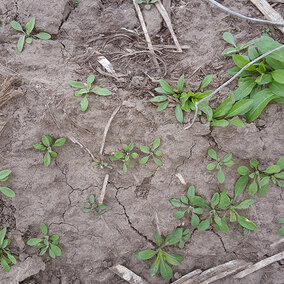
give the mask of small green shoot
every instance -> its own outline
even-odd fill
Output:
[[[0,231],[0,259],[2,268],[7,272],[11,271],[10,270],[10,265],[12,264],[16,264],[17,262],[15,258],[11,253],[8,248],[9,243],[10,245],[11,240],[9,239],[5,239],[7,228],[5,228]]]
[[[42,144],[34,144],[33,147],[38,150],[45,151],[46,151],[45,155],[44,156],[44,165],[48,167],[49,166],[51,162],[51,158],[55,158],[58,156],[57,152],[53,151],[52,147],[57,147],[62,146],[65,144],[66,140],[66,138],[61,138],[57,139],[53,144],[53,140],[50,136],[46,135],[43,135],[42,138]]]
[[[107,209],[107,206],[103,204],[96,203],[94,194],[89,196],[89,201],[82,210],[84,213],[88,213],[90,212],[94,214],[95,216],[99,216],[103,210]]]
[[[41,231],[43,235],[43,238],[33,238],[29,240],[28,240],[27,244],[36,248],[41,249],[40,252],[41,257],[43,255],[48,251],[50,257],[54,259],[57,257],[61,256],[61,251],[60,247],[58,247],[59,240],[59,236],[55,234],[51,236],[48,235],[48,230],[47,226],[43,223],[41,223],[40,226]]]
[[[234,165],[234,163],[232,159],[232,154],[229,154],[225,155],[222,161],[221,160],[217,155],[216,151],[214,149],[210,149],[208,150],[208,154],[213,160],[217,161],[213,163],[209,163],[207,166],[207,170],[209,170],[211,171],[216,169],[218,171],[217,176],[218,181],[222,184],[225,180],[225,176],[223,171],[222,170],[222,166],[230,167]]]
[[[279,228],[278,233],[279,235],[283,236],[284,234],[284,225],[283,226]],[[277,220],[277,224],[284,224],[284,219],[284,218],[280,218]]]
[[[0,186],[0,192],[6,196],[9,197],[14,198],[15,196],[15,192],[11,189],[8,187]],[[10,169],[8,169],[0,171],[0,182],[4,182],[8,180],[9,176],[12,172]]]
[[[112,167],[106,162],[100,159],[96,159],[93,163],[93,165],[94,167],[102,169],[107,168],[112,169]]]
[[[17,46],[18,52],[22,52],[25,43],[30,44],[32,43],[34,37],[35,38],[41,39],[43,40],[47,40],[51,38],[51,35],[45,32],[41,32],[34,35],[31,34],[35,26],[35,22],[36,22],[35,18],[33,17],[26,25],[24,30],[19,22],[15,21],[11,21],[10,24],[14,30],[24,33],[23,34],[20,38],[19,38]]]
[[[87,81],[84,85],[82,82],[74,81],[69,81],[69,85],[75,88],[77,88],[74,95],[77,97],[81,97],[83,96],[80,103],[81,107],[81,111],[85,112],[88,108],[88,103],[89,105],[88,98],[90,94],[90,93],[94,93],[100,96],[108,96],[112,94],[112,92],[107,89],[99,87],[100,86],[94,86],[92,87],[93,82],[95,81],[95,77],[94,75],[90,75],[87,79]]]
[[[161,141],[160,138],[156,138],[152,144],[152,146],[151,147],[147,146],[140,146],[140,151],[148,155],[140,159],[140,164],[146,164],[151,156],[152,157],[153,157],[154,162],[159,166],[161,166],[163,165],[160,159],[156,158],[162,156],[162,151],[157,149],[160,145]]]
[[[138,4],[142,4],[145,3],[144,7],[145,7],[146,10],[150,10],[152,5],[160,0],[136,0],[137,5]]]

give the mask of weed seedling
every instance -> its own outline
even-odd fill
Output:
[[[35,144],[32,146],[36,149],[44,151],[47,151],[44,156],[44,165],[48,167],[50,165],[51,161],[51,157],[54,158],[55,158],[58,156],[57,152],[53,151],[52,147],[56,147],[63,146],[66,142],[66,138],[60,138],[55,141],[53,145],[52,146],[53,140],[50,136],[44,135],[42,137],[42,144]]]
[[[0,187],[0,192],[4,194],[5,196],[13,198],[14,196],[15,198],[15,192],[11,189],[7,187],[1,186]],[[6,169],[8,170],[4,170],[0,171],[0,182],[4,182],[8,180],[9,176],[12,172],[10,169]]]
[[[113,161],[121,161],[123,165],[123,170],[126,174],[127,170],[127,166],[131,168],[134,168],[134,166],[131,162],[131,158],[136,159],[137,159],[139,155],[137,153],[133,152],[132,151],[134,147],[134,143],[131,142],[129,145],[123,144],[123,151],[119,151],[114,154],[115,155],[110,156],[110,159]]]
[[[213,163],[209,163],[207,166],[207,170],[213,171],[211,170],[217,169],[218,173],[217,174],[217,178],[220,184],[224,183],[225,179],[225,177],[224,172],[223,172],[221,167],[223,166],[230,167],[234,165],[234,163],[232,159],[232,154],[227,154],[223,159],[223,161],[218,157],[216,151],[212,149],[210,149],[208,150],[208,154],[213,160],[217,161]]]
[[[93,163],[93,165],[94,167],[102,169],[107,168],[112,169],[112,167],[106,162],[102,160],[98,159],[96,159]]]
[[[147,260],[156,257],[156,258],[150,269],[150,274],[153,275],[160,273],[163,278],[169,280],[173,277],[173,272],[172,268],[168,264],[168,263],[172,265],[179,265],[183,259],[182,255],[175,254],[169,254],[165,251],[165,247],[173,245],[180,243],[180,241],[184,236],[188,234],[188,230],[183,231],[183,228],[177,228],[173,233],[167,236],[164,240],[161,235],[157,233],[155,236],[155,242],[158,247],[156,250],[145,250],[135,253],[136,257],[141,260]]]
[[[15,258],[11,253],[8,248],[9,243],[10,245],[11,240],[9,239],[5,239],[7,228],[5,228],[0,231],[0,255],[1,265],[4,270],[8,272],[9,270],[10,272],[10,265],[12,264],[16,264],[17,262]]]
[[[153,4],[157,2],[158,1],[160,0],[136,0],[136,3],[141,4],[145,3],[144,7],[146,8],[144,9],[150,10],[152,5]]]
[[[271,165],[263,171],[258,170],[258,162],[255,158],[250,160],[250,169],[246,166],[242,166],[238,167],[238,172],[241,176],[236,183],[241,185],[242,192],[246,187],[250,182],[248,189],[249,194],[252,196],[257,193],[264,194],[269,190],[269,186],[270,180],[275,184],[276,184],[280,187],[284,187],[284,171],[282,171],[284,168],[284,156],[279,159],[275,165]]]
[[[94,194],[89,196],[89,201],[82,210],[84,213],[88,213],[90,212],[94,214],[95,216],[99,216],[101,212],[107,208],[107,206],[103,204],[96,203]]]
[[[83,84],[82,82],[75,81],[71,81],[70,80],[69,85],[75,88],[77,88],[77,90],[74,95],[77,97],[83,97],[80,103],[81,107],[81,109],[84,113],[87,110],[88,106],[88,98],[90,93],[94,93],[101,96],[108,96],[112,94],[112,92],[107,89],[99,87],[100,86],[94,86],[92,89],[92,85],[95,79],[95,77],[94,75],[90,75],[87,79],[87,83]]]
[[[58,246],[59,240],[59,236],[55,234],[51,236],[48,235],[48,230],[47,226],[43,223],[41,223],[40,226],[41,231],[43,235],[43,238],[33,238],[28,241],[27,244],[36,248],[41,249],[40,252],[41,257],[43,255],[48,251],[50,257],[54,259],[59,256],[61,256],[61,250]]]
[[[45,32],[41,32],[34,35],[31,35],[32,32],[35,26],[35,23],[36,21],[34,17],[26,24],[25,28],[25,32],[24,30],[19,22],[15,21],[11,21],[10,24],[14,30],[24,33],[23,34],[20,38],[19,38],[17,46],[18,52],[22,52],[25,43],[30,44],[32,43],[34,37],[39,38],[37,39],[47,40],[51,38],[51,35]]]
[[[159,166],[161,166],[163,165],[160,159],[156,158],[162,156],[162,151],[156,149],[160,146],[161,141],[160,138],[156,138],[152,144],[152,147],[146,146],[140,146],[140,151],[148,155],[142,158],[141,157],[140,164],[146,164],[151,156],[152,157],[153,157],[154,162]]]
[[[283,236],[284,234],[284,226],[283,226],[279,228],[278,233],[279,235]],[[277,220],[277,224],[284,224],[284,218],[280,218]]]

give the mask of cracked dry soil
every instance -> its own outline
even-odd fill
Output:
[[[275,162],[283,153],[284,130],[283,119],[283,105],[269,105],[258,120],[242,129],[233,127],[211,129],[203,117],[188,131],[183,131],[183,126],[177,123],[172,109],[159,113],[149,101],[151,97],[149,93],[158,85],[148,78],[162,78],[175,83],[181,74],[185,74],[187,88],[195,89],[205,74],[214,73],[214,80],[211,87],[215,88],[230,77],[225,71],[231,66],[230,60],[220,54],[225,47],[221,34],[226,31],[232,32],[240,43],[258,36],[268,27],[248,23],[221,12],[204,1],[196,0],[187,1],[173,0],[171,8],[172,23],[181,44],[190,45],[189,49],[180,54],[171,50],[160,48],[158,53],[163,74],[159,74],[146,53],[136,53],[147,49],[143,35],[131,0],[81,0],[79,6],[68,0],[35,1],[25,0],[2,0],[0,4],[0,84],[6,76],[14,75],[22,79],[19,89],[24,95],[11,100],[0,109],[0,152],[1,168],[10,168],[14,172],[7,183],[16,193],[16,199],[0,198],[0,225],[7,228],[12,241],[12,252],[22,260],[37,253],[33,248],[19,246],[12,236],[20,235],[23,241],[39,234],[39,224],[45,221],[52,233],[58,233],[61,237],[62,256],[47,265],[45,270],[22,283],[126,283],[107,268],[120,262],[151,283],[159,284],[168,282],[149,275],[150,262],[142,262],[133,255],[136,251],[152,247],[156,229],[155,212],[159,219],[159,227],[164,235],[170,233],[181,222],[173,218],[173,209],[168,199],[181,196],[191,184],[196,186],[198,193],[208,198],[217,190],[232,189],[237,176],[237,165],[244,164],[252,157],[259,159],[263,167]],[[272,186],[266,196],[257,196],[255,206],[247,212],[247,216],[258,224],[260,230],[244,236],[238,226],[233,226],[229,234],[212,231],[200,232],[191,229],[191,240],[181,252],[185,259],[174,271],[182,275],[197,268],[206,269],[237,258],[253,262],[278,252],[282,247],[271,249],[270,245],[278,240],[276,220],[283,216],[283,194],[280,188]],[[106,156],[120,147],[122,143],[148,144],[158,137],[162,139],[163,166],[158,168],[153,164],[137,167],[124,175],[120,169],[101,171],[92,167],[90,156],[70,140],[59,151],[59,157],[47,168],[43,166],[41,153],[33,149],[32,145],[38,142],[44,133],[58,138],[72,136],[88,147],[95,156],[99,153],[105,125],[113,110],[122,105],[112,124],[106,140],[105,151]],[[68,85],[69,80],[85,81],[89,74],[95,74],[98,84],[112,90],[113,96],[107,98],[90,96],[89,110],[85,113],[80,112],[79,102]],[[32,16],[36,17],[36,29],[52,33],[52,40],[46,41],[36,40],[19,54],[16,50],[18,35],[8,24],[13,19],[25,24]],[[206,171],[207,151],[212,146],[220,155],[232,152],[236,165],[225,172],[227,181],[220,186],[213,173]],[[278,262],[241,280],[224,279],[219,283],[283,283],[283,262]],[[90,193],[98,196],[107,171],[110,175],[105,199],[108,209],[101,217],[96,218],[81,211]],[[153,15],[148,22],[149,30],[154,44],[172,44],[168,30],[164,27],[158,13],[153,9]],[[224,4],[246,15],[261,17],[257,9],[247,0],[238,1],[224,0]],[[119,76],[115,79],[103,71],[97,60],[103,54],[111,63]],[[228,87],[212,100],[213,105],[218,103],[230,92]],[[273,38],[283,42],[280,32],[269,26]],[[177,172],[182,174],[188,186],[182,185],[176,177]],[[274,7],[283,14],[284,7],[279,4]],[[230,85],[231,90],[237,86],[235,82]]]

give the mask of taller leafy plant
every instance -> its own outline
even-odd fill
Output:
[[[5,187],[0,185],[0,192],[4,194],[5,196],[13,198],[14,196],[15,198],[15,192],[11,189],[9,187]],[[8,180],[9,176],[12,172],[10,169],[8,169],[0,171],[0,182],[4,182]]]

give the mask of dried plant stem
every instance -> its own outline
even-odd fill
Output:
[[[78,145],[88,153],[91,157],[94,162],[96,159],[94,155],[92,153],[86,146],[81,143],[76,139],[72,136],[68,135],[70,136],[67,136],[72,142]]]
[[[184,128],[185,129],[189,129],[194,123],[197,118],[198,114],[198,105],[203,102],[208,100],[222,89],[229,84],[235,79],[244,71],[250,66],[261,59],[279,50],[284,48],[284,45],[282,45],[272,50],[265,53],[252,61],[246,65],[230,79],[220,86],[213,92],[209,95],[199,101],[195,103],[195,113],[191,123]]]
[[[107,184],[109,179],[109,174],[106,174],[104,180],[102,189],[99,197],[98,198],[98,204],[103,204],[104,199],[106,191]]]

